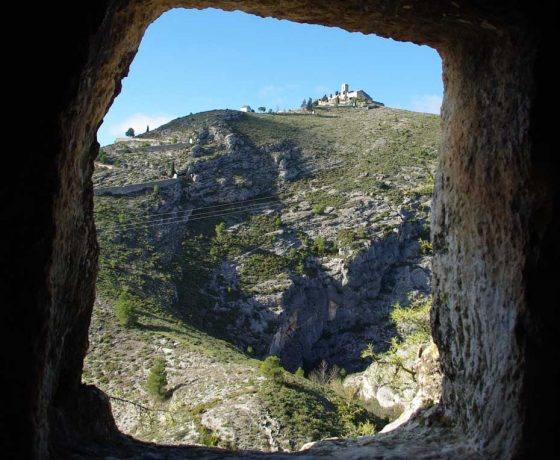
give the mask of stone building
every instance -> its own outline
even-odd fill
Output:
[[[334,93],[334,95],[326,96],[318,100],[318,106],[335,106],[339,105],[344,106],[365,106],[374,102],[372,98],[363,90],[357,90],[351,91],[349,86],[346,82],[341,85],[341,90]]]

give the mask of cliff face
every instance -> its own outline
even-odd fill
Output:
[[[362,370],[364,363],[359,354],[371,342],[379,350],[385,350],[395,331],[389,320],[389,313],[397,302],[407,303],[410,296],[429,293],[430,268],[429,257],[421,254],[419,241],[422,236],[426,237],[425,222],[412,210],[402,214],[392,215],[380,224],[385,226],[376,237],[363,242],[362,247],[350,251],[342,256],[316,262],[313,275],[294,279],[292,284],[282,295],[281,301],[284,308],[270,346],[270,353],[280,355],[288,368],[295,369],[302,365],[317,365],[322,359],[351,371]],[[376,213],[375,203],[365,203],[364,207]],[[355,225],[359,228],[365,226],[368,222],[357,220]],[[360,214],[348,209],[348,215],[359,216]],[[428,212],[430,207],[423,207],[424,212]]]
[[[97,192],[96,216],[101,248],[98,297],[90,335],[91,351],[86,360],[86,380],[100,386],[113,397],[113,409],[119,428],[142,439],[164,442],[209,442],[209,433],[225,447],[292,450],[316,438],[345,433],[334,424],[314,431],[290,431],[276,409],[284,403],[271,398],[266,381],[254,370],[258,359],[277,354],[288,371],[302,367],[310,374],[322,366],[348,373],[364,370],[370,362],[360,354],[369,345],[381,353],[389,349],[391,338],[399,334],[389,316],[396,302],[407,306],[412,298],[427,296],[430,290],[430,249],[428,223],[433,174],[439,139],[439,117],[383,108],[374,110],[358,109],[320,110],[318,115],[256,115],[227,111],[215,111],[181,118],[133,140],[104,147],[94,178]],[[164,355],[173,392],[162,413],[153,408],[143,384],[154,357]],[[115,319],[115,306],[124,291],[136,300],[137,327],[123,328]],[[152,408],[139,412],[134,402]],[[356,140],[356,128],[363,134]]]

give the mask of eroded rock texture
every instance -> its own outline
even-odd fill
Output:
[[[557,12],[549,3],[519,2],[428,1],[258,0],[240,1],[90,0],[72,8],[50,3],[26,12],[28,30],[37,36],[25,56],[34,58],[33,72],[52,77],[48,86],[43,79],[32,88],[34,115],[34,147],[23,152],[12,199],[6,199],[18,242],[8,251],[16,266],[5,279],[10,283],[15,272],[26,286],[17,295],[18,302],[4,307],[2,321],[11,351],[3,361],[10,374],[6,425],[15,431],[10,443],[22,453],[44,458],[73,441],[97,438],[109,441],[114,433],[103,397],[79,384],[93,299],[97,252],[92,216],[91,177],[93,160],[98,150],[94,135],[130,64],[146,26],[170,7],[215,7],[341,27],[435,46],[443,57],[446,92],[443,111],[444,143],[436,193],[433,227],[437,253],[434,264],[436,304],[433,313],[433,329],[443,362],[444,384],[441,406],[468,436],[470,446],[501,458],[519,457],[556,446],[558,391],[558,314],[549,298],[556,291],[553,275],[558,253],[558,156],[552,153],[553,122],[550,114],[556,88],[552,85],[553,33]],[[360,445],[363,455],[391,455],[373,442]],[[401,440],[400,456],[410,440],[410,430]],[[322,445],[321,454],[328,455],[328,446]]]

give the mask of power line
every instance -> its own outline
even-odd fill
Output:
[[[160,215],[149,216],[147,220],[137,219],[132,220],[121,224],[116,224],[113,226],[124,226],[122,227],[132,226],[139,223],[160,222],[167,220],[184,217],[188,218],[190,216],[194,214],[194,217],[198,217],[202,216],[211,215],[221,211],[229,211],[231,210],[247,208],[265,205],[280,203],[278,200],[265,202],[249,204],[236,207],[234,206],[227,209],[210,211],[204,213],[193,213],[191,209],[184,210],[180,211],[176,211],[172,213],[167,213]],[[168,214],[173,214],[169,217],[161,217]]]
[[[207,212],[193,212],[194,209],[203,210],[212,208],[214,207],[203,208],[205,207],[197,208],[192,208],[159,214],[155,213],[151,215],[147,215],[145,219],[139,218],[134,218],[121,225],[126,225],[145,222],[147,218],[148,221],[156,221],[174,218],[177,217],[194,215],[195,217],[207,215],[223,211],[227,211],[247,207],[279,203],[279,200],[269,200],[256,203],[252,203],[242,204],[238,206],[232,203],[229,208],[211,210]]]
[[[249,203],[275,199],[277,201],[278,197],[274,195],[268,196],[246,200],[234,202],[208,206],[199,207],[195,208],[191,208],[184,211],[193,211],[210,209],[219,208],[230,206],[234,206],[240,204],[251,204]],[[162,216],[168,214],[173,214],[176,212],[170,211],[170,212],[158,214],[157,212],[134,212],[130,214],[136,215],[134,214],[141,215],[148,215],[152,214]],[[94,213],[98,213],[102,211],[94,211]]]
[[[270,206],[274,207],[280,205],[280,202],[272,203],[264,203],[238,207],[229,209],[224,212],[219,212],[213,211],[206,213],[199,213],[189,219],[192,214],[187,211],[178,215],[161,219],[155,219],[130,223],[131,224],[125,223],[121,225],[117,224],[110,227],[112,228],[126,229],[149,224],[159,224],[178,221],[198,220],[204,218],[210,218],[226,214],[230,214],[234,212],[241,212],[264,209]]]
[[[119,230],[127,230],[160,225],[194,221],[214,218],[233,214],[258,211],[269,209],[277,209],[283,204],[279,202],[275,204],[268,203],[243,207],[236,210],[228,210],[228,212],[218,213],[208,213],[189,218],[190,217],[184,215],[179,217],[165,218],[167,219],[152,221],[148,221],[143,223],[139,223],[135,225],[127,225],[121,226],[117,225],[106,228],[98,229],[102,231],[106,231],[110,229]]]

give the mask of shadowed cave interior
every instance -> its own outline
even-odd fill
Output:
[[[20,352],[5,363],[15,377],[11,379],[10,424],[20,434],[11,440],[11,447],[35,458],[166,455],[172,457],[264,456],[249,452],[227,453],[213,449],[157,446],[133,441],[117,433],[106,397],[94,387],[80,385],[94,295],[98,250],[94,228],[91,175],[99,147],[95,140],[96,130],[126,74],[146,26],[171,7],[214,7],[338,27],[432,46],[442,55],[445,91],[442,114],[443,142],[436,181],[431,229],[434,248],[433,271],[434,304],[431,315],[432,333],[441,355],[444,388],[437,418],[415,422],[371,441],[326,441],[295,455],[357,458],[361,456],[455,458],[521,458],[557,447],[558,414],[549,408],[557,406],[558,359],[558,312],[550,298],[555,295],[554,276],[558,252],[558,158],[552,151],[553,78],[550,73],[555,10],[553,4],[452,2],[303,2],[286,1],[180,2],[131,0],[83,3],[81,10],[69,12],[72,20],[55,19],[36,28],[47,37],[37,47],[59,50],[51,76],[55,82],[39,99],[37,136],[43,140],[34,151],[25,155],[15,201],[25,212],[18,238],[28,245],[18,254],[15,273],[25,273],[26,291],[19,293],[18,306],[4,310],[6,335]]]

